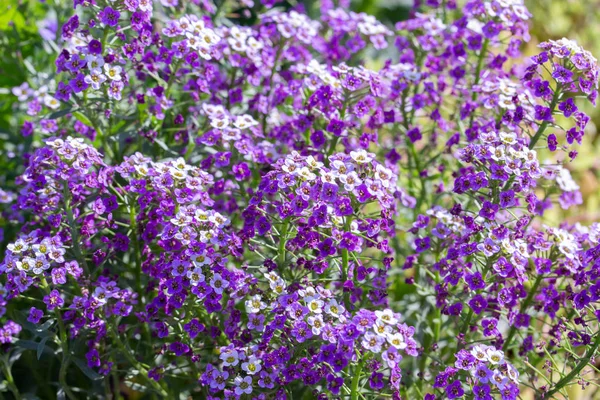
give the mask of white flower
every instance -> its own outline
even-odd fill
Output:
[[[229,350],[224,351],[220,354],[220,358],[223,362],[224,366],[234,366],[238,364],[239,362],[239,356],[237,351],[232,349],[227,349]]]
[[[389,324],[393,325],[398,323],[398,320],[390,309],[386,309],[382,311],[379,310],[375,311],[375,316],[376,314],[377,319]]]
[[[322,308],[324,304],[324,302],[318,298],[316,297],[306,298],[305,300],[308,308],[311,312],[319,314],[322,313]]]
[[[486,359],[492,364],[496,365],[500,363],[504,360],[504,354],[503,352],[492,347],[489,347],[486,351]]]
[[[202,268],[194,268],[193,270],[189,270],[187,273],[187,277],[189,278],[190,282],[193,286],[197,286],[200,283],[205,281],[205,277],[202,272]]]
[[[89,75],[85,75],[84,81],[88,84],[94,89],[96,90],[100,89],[102,83],[106,81],[107,79],[100,69],[94,69],[90,71]]]
[[[262,369],[261,365],[261,361],[254,356],[250,356],[247,362],[242,363],[242,369],[247,373],[250,375],[253,375],[257,373]]]
[[[361,149],[357,151],[351,151],[350,154],[351,158],[357,163],[360,164],[364,164],[369,162],[373,160],[374,156],[373,154],[367,152],[363,149]]]
[[[198,34],[199,41],[199,45],[203,48],[207,49],[215,45],[219,42],[220,38],[213,30],[209,29],[202,29]]]
[[[7,247],[12,253],[16,253],[16,254],[20,253],[29,249],[29,247],[24,240],[20,239],[18,239],[13,243],[9,244]]]
[[[315,335],[320,335],[321,331],[325,325],[323,319],[324,318],[320,315],[315,315],[317,316],[312,316],[307,318],[308,325],[309,324],[312,328],[312,333]]]
[[[325,312],[337,318],[342,314],[344,313],[345,309],[342,305],[338,304],[338,303],[335,299],[331,299],[325,307]]]
[[[266,308],[266,304],[265,303],[261,301],[261,299],[260,295],[255,295],[250,299],[245,301],[246,310],[250,313],[257,313]]]
[[[387,341],[393,346],[398,349],[403,349],[407,347],[407,344],[405,343],[403,335],[399,333],[396,333],[392,334],[387,334],[386,337]]]
[[[104,68],[106,75],[109,79],[117,81],[121,81],[122,77],[121,76],[122,68],[119,66],[113,66],[109,64],[104,64]]]
[[[52,109],[56,109],[60,106],[60,102],[54,97],[49,95],[45,95],[43,98],[43,101],[46,106]]]
[[[93,70],[102,68],[105,64],[104,60],[102,56],[95,56],[90,54],[85,57],[87,64],[89,70]]]

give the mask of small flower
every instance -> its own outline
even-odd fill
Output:
[[[235,394],[238,396],[242,396],[244,394],[248,394],[252,393],[252,379],[249,375],[243,378],[239,376],[235,378],[234,383],[236,386],[235,390]]]

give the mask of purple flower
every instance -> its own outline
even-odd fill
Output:
[[[487,302],[484,297],[478,294],[477,294],[468,303],[474,313],[478,315],[487,308],[488,303]]]
[[[307,323],[303,321],[298,321],[294,326],[291,332],[293,336],[297,342],[302,343],[308,339],[313,336],[311,328],[309,327]]]
[[[537,80],[533,82],[534,94],[535,96],[540,97],[544,97],[552,93],[552,91],[550,88],[550,82],[546,81]]]
[[[490,20],[482,27],[482,31],[484,36],[489,39],[493,39],[494,38],[498,35],[502,28],[501,24]]]
[[[266,217],[262,216],[256,221],[255,225],[255,229],[256,228],[259,235],[263,236],[269,232],[271,228],[271,225],[269,221]]]
[[[558,109],[563,112],[564,116],[568,118],[574,113],[578,111],[578,107],[575,104],[573,98],[568,98],[566,101],[562,102],[558,105]]]
[[[84,75],[80,72],[77,76],[69,81],[69,85],[72,89],[74,93],[78,93],[83,91],[89,87],[85,80],[85,75]]]
[[[412,144],[419,140],[422,139],[422,135],[419,128],[417,127],[416,127],[409,129],[406,133]]]
[[[327,127],[327,131],[331,132],[334,136],[341,136],[342,133],[344,128],[344,122],[336,119],[332,119],[329,123]]]
[[[549,150],[553,152],[556,151],[558,143],[557,138],[555,134],[550,134],[547,139],[548,147]]]
[[[339,189],[337,185],[327,182],[325,182],[322,187],[321,196],[322,200],[328,202],[333,203],[335,202],[337,198],[337,194]]]
[[[464,391],[462,388],[461,382],[458,380],[456,380],[446,387],[446,391],[445,392],[448,399],[454,399],[462,397],[464,395]]]
[[[476,271],[478,272],[476,272],[472,274],[467,274],[464,278],[468,285],[471,290],[475,290],[482,289],[485,287],[485,283],[482,276],[480,272]]]
[[[109,6],[108,6],[102,10],[99,14],[100,19],[102,23],[109,26],[113,26],[113,27],[117,25],[120,16],[120,12],[116,10]]]
[[[562,65],[555,64],[554,67],[554,71],[552,72],[552,76],[557,82],[561,83],[566,84],[571,82],[573,77],[573,72],[561,66]]]
[[[514,206],[516,202],[515,199],[515,193],[512,189],[507,191],[501,192],[499,196],[500,202],[500,207],[505,208]]]
[[[383,375],[384,374],[374,371],[371,375],[369,379],[369,384],[371,388],[372,389],[376,391],[382,390],[384,386],[384,382]]]
[[[424,251],[428,250],[431,246],[431,241],[430,237],[425,237],[423,238],[419,238],[415,239],[415,248],[418,253],[424,252]]]
[[[96,39],[92,39],[89,43],[88,46],[88,50],[90,54],[92,54],[97,55],[102,53],[102,45],[100,41]]]
[[[310,139],[312,142],[314,147],[319,148],[323,146],[326,142],[326,139],[324,134],[322,130],[316,130],[311,134]]]
[[[52,311],[56,308],[59,308],[63,306],[64,302],[64,301],[61,297],[59,292],[55,289],[53,290],[52,290],[50,294],[46,295],[44,298],[44,302],[47,306],[48,310]]]
[[[87,365],[91,368],[100,367],[101,363],[100,356],[98,350],[94,348],[91,348],[86,354]]]
[[[333,244],[333,240],[331,238],[327,238],[321,242],[316,246],[319,250],[319,256],[323,258],[336,253],[336,249]]]
[[[39,323],[39,322],[43,316],[43,311],[38,309],[34,307],[31,307],[28,318],[27,320],[32,323],[35,324]]]
[[[492,400],[493,398],[490,394],[490,387],[487,385],[477,385],[473,387],[474,400]],[[479,381],[482,383],[486,383],[488,381],[484,382]]]
[[[552,113],[550,108],[540,105],[536,105],[535,108],[535,119],[543,121],[552,121]]]
[[[481,210],[479,211],[479,215],[487,219],[492,220],[495,218],[495,215],[499,209],[499,205],[492,203],[491,202],[486,200],[483,204]]]
[[[59,82],[58,85],[57,90],[55,94],[55,98],[66,102],[69,101],[72,90],[71,86],[66,84],[62,82]]]

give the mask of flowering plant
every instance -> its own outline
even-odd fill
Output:
[[[271,1],[75,0],[62,24],[44,24],[40,32],[54,54],[52,67],[12,89],[21,136],[32,139],[21,151],[22,166],[10,187],[0,191],[4,219],[17,229],[8,232],[1,267],[2,373],[14,398],[116,398],[136,392],[152,398],[333,398],[516,399],[528,393],[544,399],[567,397],[572,385],[593,386],[600,336],[600,224],[550,226],[544,216],[548,209],[576,207],[583,199],[569,169],[590,118],[578,108],[583,101],[596,102],[599,71],[596,58],[569,39],[543,42],[536,56],[524,60],[518,49],[528,38],[529,13],[520,0],[424,1],[409,18],[391,28],[366,14],[351,12],[347,1],[322,2],[317,19],[310,19],[300,4],[292,7]],[[32,371],[35,386],[19,378],[15,371]],[[368,55],[385,60],[376,68],[364,62]]]

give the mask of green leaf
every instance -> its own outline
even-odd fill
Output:
[[[49,347],[45,345],[49,337],[45,337],[39,342],[36,353],[38,361],[41,357],[44,351],[48,350],[52,351]]]
[[[98,380],[103,378],[103,376],[99,374],[90,368],[88,366],[86,362],[80,359],[75,358],[73,360],[75,363],[81,370],[86,376],[92,380]]]
[[[72,113],[74,117],[85,125],[93,128],[93,125],[89,118],[85,116],[85,115],[78,111],[76,111]]]
[[[62,110],[57,111],[53,113],[48,116],[48,119],[53,120],[53,119],[57,119],[71,113],[72,108],[70,106],[69,108]]]

